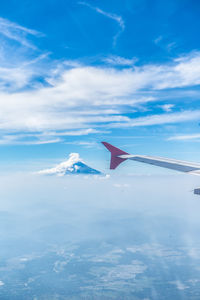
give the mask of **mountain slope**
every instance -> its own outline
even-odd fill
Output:
[[[78,153],[72,153],[69,155],[69,159],[63,162],[52,168],[47,169],[39,171],[38,174],[49,175],[53,175],[62,176],[72,174],[90,174],[94,175],[101,174],[101,172],[88,166],[84,162],[80,157]]]

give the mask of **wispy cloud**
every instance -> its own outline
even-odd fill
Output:
[[[163,36],[159,35],[161,36],[159,36],[156,38],[155,38],[154,42],[156,45],[160,43],[163,39]]]
[[[24,46],[29,48],[36,49],[36,48],[27,38],[28,35],[33,36],[41,36],[43,35],[39,32],[35,30],[24,27],[8,20],[3,18],[0,18],[0,34],[4,35],[6,37],[19,43]]]
[[[40,133],[36,132],[30,133],[32,132],[22,133],[2,134],[2,135],[0,139],[0,145],[36,145],[49,144],[58,143],[62,142],[66,144],[73,144],[83,146],[88,148],[93,146],[97,144],[94,142],[77,141],[71,142],[66,142],[65,139],[67,137],[72,137],[70,136],[78,137],[93,134],[98,134],[102,133],[106,134],[110,132],[109,131],[99,130],[88,128],[89,129],[84,129],[69,131],[45,131]]]
[[[34,135],[30,136],[25,134],[24,135],[18,134],[14,134],[10,135],[3,135],[0,139],[0,145],[35,145],[50,144],[63,142],[61,138],[51,138],[47,139],[45,136],[43,139],[39,138],[38,139],[36,134],[36,136]]]
[[[175,140],[179,141],[183,140],[181,141],[189,140],[193,140],[200,139],[200,133],[195,133],[193,134],[181,135],[177,135],[169,137],[168,140]]]
[[[112,55],[110,56],[109,56],[103,59],[104,62],[111,65],[118,66],[132,66],[137,62],[137,58],[132,58],[130,59],[119,56],[116,56]]]
[[[43,135],[60,136],[82,136],[92,134],[103,133],[107,133],[107,131],[92,129],[94,128],[88,128],[86,129],[81,129],[70,131],[60,131],[48,132],[41,134]],[[42,135],[38,135],[36,136],[40,136]]]
[[[109,18],[113,20],[117,23],[119,27],[119,31],[117,33],[113,38],[113,46],[116,46],[117,40],[121,34],[125,29],[125,23],[122,17],[116,14],[107,12],[97,7],[91,5],[86,2],[84,2],[80,1],[79,4],[84,5],[94,10],[98,13],[105,16],[105,17]]]
[[[86,148],[91,148],[95,147],[96,148],[98,147],[98,143],[97,142],[83,141],[76,141],[72,142],[66,142],[65,144],[75,145],[80,146],[82,146]]]
[[[173,124],[186,122],[195,120],[199,120],[200,116],[200,110],[195,110],[193,111],[183,111],[179,112],[155,115],[149,115],[145,117],[141,117],[129,120],[129,122],[111,124],[111,127],[132,127],[149,126],[158,125],[169,124]]]
[[[19,61],[15,61],[12,66],[1,66],[0,69],[0,92],[3,91],[12,92],[29,87],[32,87],[36,85],[40,85],[37,80],[37,79],[42,77],[40,76],[46,76],[47,72],[48,72],[46,67],[46,69],[42,67],[45,60],[48,56],[48,54],[43,54],[38,56],[37,55],[34,59],[28,60],[25,56],[23,59],[19,59]],[[12,59],[9,60],[12,61]]]
[[[0,280],[0,286],[3,286],[4,284],[4,282]]]
[[[167,112],[171,112],[173,107],[176,105],[173,104],[166,104],[158,106],[164,111]]]
[[[200,53],[193,53],[173,61],[167,64],[155,65],[146,65],[132,68],[119,68],[101,66],[97,67],[85,66],[54,68],[43,74],[43,80],[49,83],[47,87],[41,83],[33,89],[27,89],[30,81],[33,76],[41,75],[40,69],[36,70],[31,63],[26,69],[19,69],[19,74],[17,73],[12,75],[12,68],[0,69],[0,76],[1,80],[0,91],[0,130],[2,134],[22,132],[35,134],[33,142],[37,139],[40,143],[46,140],[55,140],[59,136],[62,141],[64,136],[76,136],[100,133],[107,131],[109,127],[116,127],[120,128],[125,127],[147,126],[187,122],[200,119],[200,110],[186,110],[178,112],[170,112],[173,103],[161,105],[161,107],[166,113],[155,115],[150,115],[151,111],[144,111],[146,116],[134,118],[124,113],[129,112],[134,112],[138,105],[143,105],[156,100],[161,90],[183,87],[192,87],[200,83]],[[156,97],[148,96],[156,91]],[[40,135],[46,136],[42,141]]]
[[[191,287],[187,285],[179,280],[174,281],[170,282],[170,283],[175,285],[177,289],[182,291],[183,290],[190,288]]]
[[[170,43],[168,38],[161,35],[159,36],[155,39],[154,38],[154,43],[158,46],[164,50],[167,50],[165,51],[169,52],[175,48],[176,48],[177,45],[176,42],[172,41]]]
[[[27,28],[3,18],[0,18],[0,40],[1,44],[0,51],[0,90],[13,91],[19,90],[25,88],[29,85],[34,86],[36,82],[36,77],[40,78],[44,76],[44,73],[47,74],[47,67],[43,69],[43,63],[47,60],[50,53],[41,53],[33,43],[32,40],[33,37],[39,37],[43,35],[35,30]]]

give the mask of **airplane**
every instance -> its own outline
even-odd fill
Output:
[[[110,151],[111,155],[110,165],[110,169],[114,170],[115,169],[123,162],[128,159],[153,165],[178,171],[194,175],[199,175],[200,177],[200,163],[191,162],[183,161],[172,159],[167,158],[150,156],[144,155],[132,155],[106,142],[102,142],[103,145]],[[199,195],[200,195],[200,188],[195,188],[194,190],[194,194]]]

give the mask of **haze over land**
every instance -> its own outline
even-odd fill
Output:
[[[105,298],[110,299],[120,298],[133,299],[143,299],[147,298],[160,299],[182,299],[183,295],[189,299],[199,299],[199,266],[200,255],[199,232],[200,227],[199,214],[200,204],[198,196],[194,197],[190,191],[198,181],[188,180],[188,176],[184,175],[168,176],[142,176],[142,188],[140,176],[131,176],[122,178],[117,176],[105,179],[92,177],[88,178],[69,176],[70,177],[37,176],[17,173],[6,177],[1,175],[0,186],[0,198],[7,201],[1,201],[1,227],[0,231],[2,244],[0,251],[2,262],[0,270],[0,297],[6,299],[7,295],[13,299],[47,299],[59,296],[60,299],[101,299]]]

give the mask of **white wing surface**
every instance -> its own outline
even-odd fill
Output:
[[[200,176],[200,163],[197,163],[184,161],[172,159],[167,158],[150,156],[142,155],[119,155],[118,157],[122,159],[128,159],[153,165],[178,171]]]

